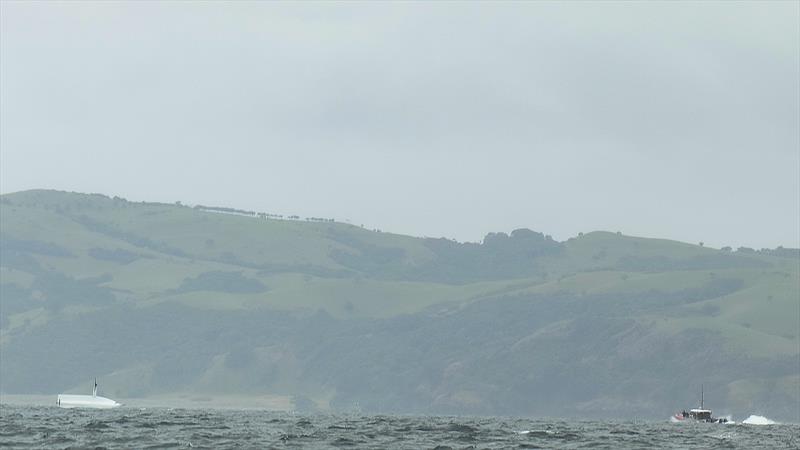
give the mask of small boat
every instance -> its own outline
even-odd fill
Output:
[[[92,395],[81,395],[59,394],[57,398],[57,406],[64,408],[83,408],[106,409],[115,408],[121,406],[121,404],[113,400],[103,397],[97,396],[97,380],[95,379]]]
[[[677,421],[691,421],[709,423],[728,423],[728,418],[717,418],[713,417],[711,409],[704,409],[704,398],[703,387],[701,384],[701,399],[699,408],[690,409],[687,413],[686,409],[672,417]]]

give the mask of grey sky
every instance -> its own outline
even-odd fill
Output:
[[[399,233],[479,241],[486,232],[528,227],[564,239],[580,232],[600,229],[721,246],[800,246],[800,7],[798,2],[563,3],[277,3],[257,2],[23,3],[3,1],[0,39],[0,191],[6,193],[35,187],[119,195],[130,199],[223,205],[277,213],[331,217]]]

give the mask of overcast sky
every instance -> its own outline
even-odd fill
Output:
[[[581,231],[606,230],[720,246],[800,246],[800,2],[667,2],[410,3],[138,2],[2,2],[0,13],[0,192],[5,193],[35,188],[104,193],[139,200],[230,206],[275,213],[331,217],[398,233],[479,241],[485,233],[526,227],[565,239]]]

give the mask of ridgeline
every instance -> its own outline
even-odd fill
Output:
[[[527,229],[488,234],[481,244],[377,232],[323,218],[304,219],[230,208],[130,202],[117,197],[38,190],[0,196],[0,393],[49,394],[82,389],[88,378],[101,377],[106,393],[116,398],[176,397],[200,399],[243,396],[285,399],[285,407],[299,410],[659,418],[695,404],[699,383],[705,383],[706,397],[717,415],[761,413],[785,421],[800,421],[800,252],[796,249],[715,249],[674,241],[633,237],[611,232],[592,232],[561,242]]]

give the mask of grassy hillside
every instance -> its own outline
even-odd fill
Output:
[[[367,408],[372,410],[577,415],[626,414],[655,415],[692,404],[696,384],[707,382],[717,407],[732,413],[770,412],[794,419],[800,390],[800,252],[790,249],[728,251],[672,241],[596,231],[561,242],[529,230],[490,234],[479,244],[396,235],[325,220],[277,219],[255,212],[218,210],[173,204],[139,203],[104,196],[50,191],[25,191],[0,197],[0,391],[7,393],[48,393],[81,387],[89,376],[103,376],[110,394],[120,396],[195,394],[286,396],[299,408]]]

